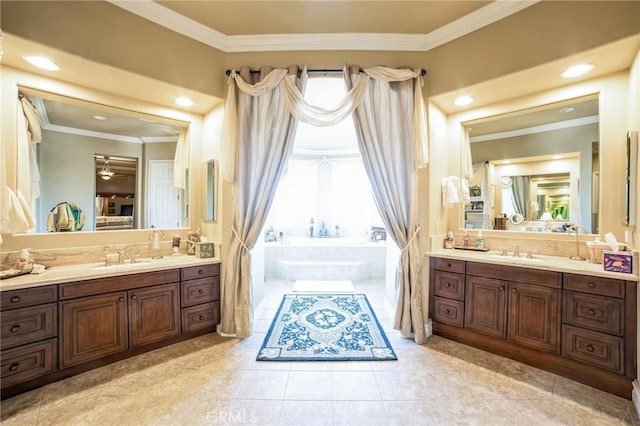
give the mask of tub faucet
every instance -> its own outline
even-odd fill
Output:
[[[513,248],[514,250],[513,257],[520,257],[519,248],[519,242],[517,241],[513,243]]]

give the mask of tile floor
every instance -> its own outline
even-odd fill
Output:
[[[215,424],[282,425],[588,425],[640,424],[631,402],[523,364],[435,336],[421,346],[399,336],[382,306],[383,297],[382,284],[373,282],[357,282],[355,290],[366,293],[399,357],[398,361],[370,362],[256,362],[255,357],[278,306],[283,292],[291,290],[292,282],[269,282],[265,308],[255,322],[255,331],[251,338],[241,340],[210,334],[103,367],[4,401],[0,405],[2,425],[204,425]]]

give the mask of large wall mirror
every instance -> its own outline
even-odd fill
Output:
[[[20,91],[33,104],[42,122],[42,142],[37,145],[37,160],[40,172],[40,196],[35,203],[36,233],[70,230],[56,224],[60,221],[61,207],[71,206],[73,212],[82,211],[84,223],[81,231],[97,231],[157,228],[176,228],[188,226],[185,190],[174,185],[174,158],[181,131],[188,127],[187,123],[78,100],[21,87]]]
[[[514,231],[552,232],[567,232],[570,226],[579,224],[591,233],[599,233],[598,203],[600,190],[599,179],[599,124],[598,95],[593,95],[543,106],[498,117],[463,123],[469,133],[472,159],[474,166],[474,176],[471,182],[471,202],[462,211],[461,227],[469,229],[504,229]]]

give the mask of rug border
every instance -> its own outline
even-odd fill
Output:
[[[319,293],[287,293],[283,294],[280,305],[273,319],[266,335],[256,357],[256,361],[268,361],[278,362],[282,361],[293,362],[332,362],[353,361],[368,362],[391,361],[398,361],[397,354],[388,339],[367,297],[365,293]],[[367,359],[346,357],[341,359],[334,359],[323,357],[294,358],[290,357],[266,358],[259,358],[260,354],[269,340],[273,330],[276,325],[276,321],[284,305],[287,296],[363,296],[368,308],[372,315],[381,337],[384,342],[393,354],[393,358],[377,359]]]

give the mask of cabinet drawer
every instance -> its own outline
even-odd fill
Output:
[[[219,276],[220,272],[220,265],[217,263],[184,268],[181,269],[181,280],[189,280],[202,278],[206,277]]]
[[[563,325],[563,340],[562,355],[566,357],[590,364],[616,372],[620,374],[624,374],[624,364],[623,360],[624,352],[624,341],[622,338],[567,325]]]
[[[56,364],[57,338],[18,347],[2,351],[1,355],[0,370],[1,383],[3,388],[29,380],[56,371]]]
[[[464,275],[450,273],[438,271],[433,271],[433,289],[434,295],[464,301]]]
[[[459,273],[465,273],[465,262],[461,260],[450,259],[440,258],[435,257],[431,259],[431,265],[433,269],[436,269],[441,271]]]
[[[185,307],[208,302],[219,300],[219,279],[218,275],[213,277],[205,278],[183,282],[181,285],[182,307]]]
[[[564,280],[563,287],[565,290],[569,290],[607,296],[621,298],[625,298],[625,281],[606,278],[569,274],[564,274]]]
[[[486,263],[472,262],[467,262],[467,274],[472,275],[490,278],[500,279],[523,283],[532,284],[554,288],[560,288],[562,273],[542,270],[517,267]]]
[[[435,321],[444,323],[459,327],[462,327],[464,323],[464,303],[460,301],[443,298],[435,296],[434,299],[434,310],[433,317]]]
[[[50,303],[50,304],[11,310],[1,313],[1,320],[0,333],[1,338],[0,345],[1,349],[4,349],[53,337],[57,335],[57,313],[56,304]]]
[[[50,285],[33,288],[5,291],[1,293],[1,309],[4,310],[12,309],[54,302],[57,300],[58,293],[57,285]]]
[[[624,336],[624,300],[573,292],[565,291],[563,295],[563,322],[577,326],[614,334],[620,336]]]
[[[219,323],[219,302],[213,302],[182,309],[182,334],[209,328],[213,329],[214,326]]]
[[[166,270],[124,275],[63,284],[60,285],[60,299],[63,300],[67,299],[93,295],[99,295],[110,292],[126,290],[137,288],[148,287],[168,283],[178,282],[180,274],[177,268],[172,270]]]

